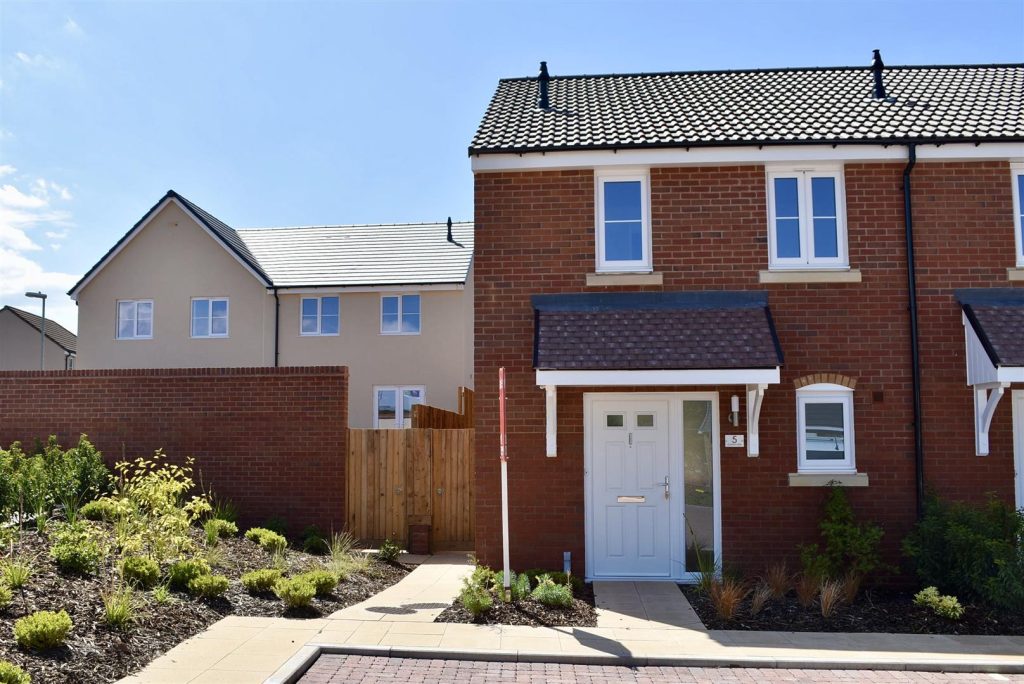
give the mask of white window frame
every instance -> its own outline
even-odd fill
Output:
[[[769,270],[798,269],[802,270],[849,269],[848,239],[845,194],[845,180],[842,165],[778,166],[766,166],[766,188],[768,203],[768,224]],[[813,255],[813,206],[811,189],[812,185],[811,178],[831,177],[835,180],[836,192],[837,257],[818,258]],[[802,256],[798,258],[777,258],[775,181],[779,178],[797,178],[799,217],[799,230]]]
[[[634,169],[630,170],[618,169],[613,172],[595,172],[596,222],[595,228],[596,262],[596,271],[600,273],[649,273],[653,271],[652,250],[652,236],[650,210],[650,177],[648,169]],[[629,261],[609,261],[605,260],[604,235],[604,187],[606,182],[629,182],[638,180],[641,185],[641,218],[643,258],[639,260]]]
[[[214,297],[193,297],[190,302],[189,312],[190,322],[190,337],[193,339],[224,339],[229,338],[230,328],[230,302],[228,297],[218,296]],[[214,301],[224,301],[226,308],[226,328],[224,333],[220,334],[213,333],[212,328],[212,306]],[[205,335],[197,335],[195,332],[194,306],[196,301],[206,301],[207,318],[209,322],[209,332]]]
[[[336,294],[325,294],[327,295],[305,296],[300,298],[299,314],[298,319],[300,336],[310,337],[317,336],[339,336],[341,331],[341,308],[340,295]],[[334,298],[338,299],[338,332],[325,333],[321,332],[322,322],[322,300],[326,298]],[[305,332],[302,327],[304,302],[308,300],[313,300],[317,302],[317,312],[316,317],[317,327],[315,332]]]
[[[408,292],[406,293],[394,293],[382,294],[380,300],[380,335],[420,335],[422,330],[423,320],[423,298],[421,292]],[[414,332],[406,332],[402,331],[402,326],[404,307],[404,298],[408,296],[415,296],[419,298],[420,309],[419,312],[419,328]],[[398,301],[398,331],[386,331],[384,328],[384,301],[389,298],[396,298]]]
[[[841,385],[826,383],[819,383],[796,389],[798,464],[798,473],[817,473],[851,474],[856,473],[855,453],[855,435],[853,403],[853,390]],[[839,403],[843,404],[844,428],[844,459],[840,461],[807,461],[806,456],[806,430],[805,405],[815,403]]]
[[[403,398],[405,390],[417,390],[421,392],[421,403],[426,404],[426,391],[424,385],[406,385],[402,386],[388,385],[375,385],[373,388],[373,427],[376,429],[406,429],[404,422],[404,415],[399,421],[399,414],[403,414],[404,408]],[[396,423],[402,423],[393,428],[379,428],[379,391],[391,390],[395,392],[396,406]]]
[[[1011,172],[1013,205],[1014,217],[1014,229],[1016,252],[1015,264],[1019,267],[1024,267],[1024,231],[1022,213],[1024,213],[1024,206],[1020,195],[1019,182],[1018,178],[1024,175],[1024,162],[1015,162],[1010,164]]]
[[[115,304],[115,339],[119,341],[125,341],[146,340],[153,339],[155,330],[155,306],[152,299],[118,299]],[[121,337],[120,315],[121,305],[125,303],[130,303],[134,305],[135,309],[135,330],[133,336]],[[147,302],[150,306],[150,335],[138,335],[138,304]]]

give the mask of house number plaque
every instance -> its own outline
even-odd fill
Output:
[[[744,447],[745,435],[739,434],[727,434],[725,437],[725,447],[730,448],[740,448]]]

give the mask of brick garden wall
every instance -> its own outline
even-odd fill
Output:
[[[507,367],[512,567],[561,567],[562,550],[573,551],[574,573],[584,571],[583,393],[604,388],[560,388],[558,399],[558,458],[544,457],[544,394],[536,385],[532,365],[533,323],[530,294],[620,290],[766,290],[785,358],[781,384],[768,387],[761,415],[761,456],[748,459],[744,449],[721,449],[724,559],[758,569],[778,558],[796,559],[795,545],[816,540],[822,489],[788,487],[788,474],[796,471],[796,380],[811,373],[840,373],[856,380],[855,411],[857,466],[870,477],[870,487],[850,491],[855,509],[886,527],[885,552],[897,561],[899,542],[914,520],[913,424],[903,219],[902,164],[846,164],[845,169],[850,261],[864,276],[859,284],[759,284],[758,271],[767,268],[766,184],[763,166],[651,169],[651,202],[654,271],[663,273],[663,287],[587,288],[584,276],[594,270],[594,177],[590,170],[476,173],[476,297],[477,554],[484,563],[500,564],[501,550],[497,428],[497,368]],[[995,418],[992,430],[993,457],[984,462],[974,457],[970,401],[963,370],[963,333],[947,274],[956,272],[955,286],[1003,286],[1014,257],[1009,173],[1006,164],[920,164],[915,174],[916,227],[921,240],[923,341],[926,383],[926,441],[932,448],[928,469],[937,487],[957,496],[981,488],[1012,491],[1009,401]],[[731,394],[744,395],[741,386],[634,389],[641,391],[719,391],[723,432],[745,432],[745,424],[730,430],[725,419]],[[941,394],[956,391],[951,403]],[[956,240],[968,236],[967,250]]]
[[[149,456],[159,447],[176,463],[193,456],[196,481],[238,505],[244,525],[261,524],[272,516],[284,517],[293,533],[310,524],[340,531],[344,523],[344,468],[347,433],[347,367],[294,368],[109,370],[0,372],[0,445],[21,439],[27,446],[54,433],[64,445],[75,443],[82,432],[88,435],[111,465],[117,460]]]

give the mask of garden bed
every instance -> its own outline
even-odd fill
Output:
[[[563,608],[547,606],[532,598],[527,597],[515,602],[508,603],[496,600],[492,608],[486,612],[475,617],[466,609],[458,599],[435,619],[435,622],[446,623],[545,626],[597,627],[597,615],[594,605],[594,597],[592,585],[587,583],[574,593],[573,605]]]
[[[303,618],[320,617],[363,600],[398,582],[411,568],[374,559],[365,571],[353,573],[327,596],[314,598],[309,608],[288,612],[273,593],[257,596],[249,595],[238,580],[242,573],[271,565],[271,554],[242,537],[225,538],[217,545],[218,557],[214,557],[213,572],[227,576],[231,584],[225,596],[208,600],[194,598],[185,593],[172,592],[170,601],[160,606],[150,592],[138,591],[137,620],[124,631],[109,628],[103,621],[104,609],[100,593],[111,586],[113,574],[109,566],[96,575],[77,575],[62,573],[50,558],[47,538],[32,531],[23,532],[14,547],[19,556],[33,558],[34,571],[23,591],[14,589],[12,603],[0,613],[0,659],[15,663],[32,675],[34,684],[95,684],[115,681],[141,668],[163,653],[227,615]],[[66,610],[75,624],[64,647],[41,653],[28,652],[17,647],[11,636],[16,619],[38,610],[62,610]],[[288,574],[323,567],[323,558],[289,549],[285,556]],[[113,537],[113,527],[106,523],[91,523]],[[203,530],[193,529],[191,534],[202,547]]]
[[[862,591],[852,603],[841,605],[830,618],[823,618],[817,600],[809,607],[801,606],[792,593],[768,603],[755,617],[750,615],[751,597],[746,597],[732,620],[721,620],[707,594],[692,585],[680,587],[705,626],[711,629],[762,631],[886,633],[957,635],[1024,635],[1024,615],[995,610],[982,605],[965,604],[963,617],[956,622],[939,616],[928,608],[915,605],[913,593],[895,590],[873,588]]]

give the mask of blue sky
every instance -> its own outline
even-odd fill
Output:
[[[472,178],[465,150],[499,77],[535,75],[539,60],[547,60],[552,74],[869,64],[872,48],[881,48],[886,64],[1024,62],[1024,2],[1017,0],[954,2],[840,1],[684,2],[364,2],[5,2],[0,14],[0,303],[38,309],[22,292],[41,288],[51,296],[48,313],[75,330],[75,306],[62,294],[170,187],[236,227],[462,219],[472,218]]]

